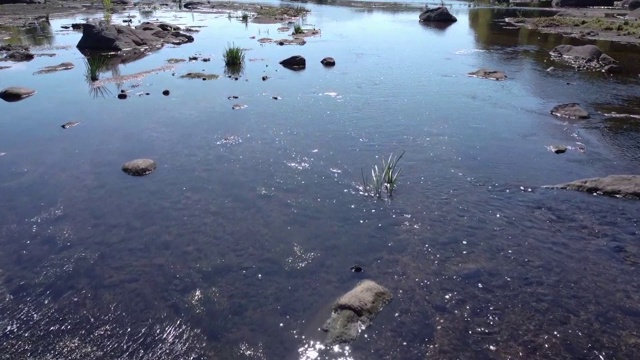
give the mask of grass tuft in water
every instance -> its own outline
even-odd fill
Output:
[[[84,59],[85,65],[85,77],[88,82],[94,82],[99,80],[99,76],[100,72],[106,68],[109,60],[108,56],[101,54],[95,54],[89,56]]]
[[[245,51],[241,48],[233,44],[228,46],[225,50],[223,54],[223,58],[226,67],[238,67],[244,65],[245,55]]]
[[[293,33],[294,35],[299,34],[304,34],[304,31],[301,25],[297,24],[294,24],[294,28]]]
[[[243,12],[241,16],[241,21],[245,23],[247,23],[249,20],[249,14],[245,12]]]
[[[383,190],[386,191],[388,198],[392,196],[402,169],[397,169],[397,165],[405,153],[404,151],[398,156],[390,155],[387,161],[383,159],[381,169],[376,164],[371,171],[371,181],[365,174],[364,169],[361,169],[362,181],[362,189],[363,193],[381,198],[382,196]]]

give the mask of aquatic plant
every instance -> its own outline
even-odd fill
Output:
[[[112,15],[112,4],[111,0],[102,0],[102,1],[104,8],[104,12],[103,17],[104,21],[108,23],[109,24],[111,23]]]
[[[238,67],[244,64],[245,56],[245,52],[241,47],[233,45],[228,45],[223,54],[223,58],[226,67]]]
[[[243,12],[241,16],[241,21],[245,23],[247,23],[249,19],[249,14],[245,12]]]
[[[101,54],[94,54],[89,56],[84,59],[85,65],[85,77],[88,82],[94,82],[99,80],[99,73],[106,68],[109,60],[108,56]]]
[[[402,169],[397,169],[397,164],[405,154],[404,150],[400,155],[396,157],[392,154],[391,154],[386,162],[383,158],[382,164],[382,168],[378,168],[378,166],[374,165],[371,171],[371,180],[366,176],[363,169],[361,169],[362,181],[362,191],[363,193],[381,198],[384,189],[389,197],[391,197],[397,185],[397,182]]]
[[[304,31],[301,25],[297,24],[294,24],[294,29],[293,34],[304,34]]]

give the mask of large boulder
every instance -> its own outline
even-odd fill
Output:
[[[595,45],[584,45],[580,46],[564,45],[560,45],[549,51],[552,58],[564,61],[574,66],[578,70],[595,70],[600,71],[612,66],[617,66],[617,61],[612,58]]]
[[[557,7],[580,7],[601,6],[614,6],[614,0],[552,0],[552,6]]]
[[[168,43],[176,45],[193,42],[193,37],[175,30],[179,28],[166,24],[160,24],[144,23],[134,28],[123,25],[113,25],[102,22],[96,23],[88,23],[83,25],[83,35],[76,47],[81,50],[88,50],[117,52],[133,50],[152,49],[161,47],[164,43]]]
[[[577,103],[570,103],[558,105],[551,109],[550,114],[560,117],[572,119],[586,119],[590,118],[589,113],[585,110]]]
[[[547,188],[554,188],[575,190],[621,197],[631,197],[640,198],[640,175],[609,175],[611,176],[583,179],[574,181],[567,183],[557,185],[547,186]]]
[[[303,57],[299,55],[295,55],[281,61],[280,63],[282,66],[291,70],[302,70],[306,68],[306,59]]]
[[[9,102],[13,102],[21,100],[31,96],[37,92],[35,90],[23,87],[9,87],[0,91],[0,99]]]
[[[436,7],[438,8],[427,9],[419,15],[419,21],[424,22],[456,22],[457,18],[450,13],[446,7]]]
[[[355,340],[361,330],[368,326],[385,305],[389,303],[393,297],[390,291],[384,287],[370,280],[363,280],[354,288],[342,296],[334,303],[332,315],[328,321],[323,325],[322,330],[327,332],[326,344],[331,346],[336,344],[349,343]]]

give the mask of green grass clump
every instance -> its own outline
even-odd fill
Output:
[[[396,157],[391,154],[386,162],[383,158],[381,169],[376,165],[372,168],[371,173],[372,176],[370,182],[363,169],[361,169],[362,179],[362,187],[363,193],[381,198],[384,190],[390,198],[397,185],[397,182],[402,169],[397,169],[397,164],[403,156],[405,152],[403,151],[401,155]]]
[[[297,24],[295,24],[293,34],[304,34],[304,31],[301,25]]]
[[[243,12],[241,16],[241,21],[247,23],[249,20],[249,14],[245,12]]]
[[[235,67],[240,66],[244,63],[245,57],[245,51],[241,48],[233,44],[228,46],[225,50],[223,54],[223,59],[225,63],[225,66],[230,67]]]
[[[99,80],[99,76],[100,72],[104,70],[107,66],[109,61],[109,57],[105,55],[101,54],[94,54],[84,59],[85,65],[85,78],[90,82],[94,82]]]

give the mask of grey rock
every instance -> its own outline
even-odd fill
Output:
[[[35,90],[23,87],[8,87],[1,91],[0,92],[0,99],[9,102],[13,102],[17,101],[22,100],[35,94],[36,92]]]
[[[9,51],[11,52],[7,52],[5,56],[2,60],[4,61],[21,62],[25,62],[30,61],[34,59],[35,55],[27,51]]]
[[[579,7],[600,6],[614,6],[614,0],[552,0],[552,6],[557,7]]]
[[[69,128],[77,126],[79,123],[80,122],[76,122],[70,121],[60,126],[64,129],[69,129]]]
[[[505,73],[501,71],[489,70],[485,69],[481,69],[474,72],[468,73],[468,76],[485,79],[489,79],[492,80],[501,81],[505,80],[507,77]]]
[[[456,22],[457,18],[451,14],[446,7],[436,7],[438,8],[428,9],[424,10],[419,16],[419,21],[424,22]]]
[[[331,57],[325,57],[325,58],[321,60],[321,64],[326,67],[331,67],[335,66],[335,59]]]
[[[102,21],[98,23],[88,23],[83,25],[83,35],[77,45],[77,49],[84,50],[109,51],[115,52],[135,50],[147,50],[161,47],[165,43],[177,45],[193,42],[193,36],[176,31],[177,27],[166,24],[154,24],[145,22],[135,28],[122,25],[107,24]]]
[[[587,119],[590,117],[589,113],[580,107],[578,103],[569,103],[567,104],[563,104],[555,106],[550,112],[552,114],[556,116],[561,117],[572,119]]]
[[[550,150],[556,154],[561,154],[566,152],[567,151],[567,147],[563,145],[551,145],[550,147],[549,145],[549,150]]]
[[[64,62],[57,65],[50,66],[46,66],[33,74],[44,74],[72,69],[76,66],[72,63],[68,62]]]
[[[547,186],[545,187],[549,188],[568,189],[614,196],[640,198],[640,175],[609,175],[611,176],[582,179],[563,184]]]
[[[134,176],[141,176],[148,175],[156,169],[156,164],[154,160],[148,159],[136,159],[123,164],[122,169],[127,174]]]
[[[331,345],[345,343],[350,343],[356,339],[361,329],[365,328],[376,316],[383,308],[387,304],[391,301],[393,297],[390,291],[384,287],[370,280],[364,280],[359,283],[353,289],[342,296],[334,303],[332,315],[322,328],[327,334],[326,344]]]
[[[616,65],[617,61],[612,58],[607,54],[603,53],[601,49],[594,45],[584,45],[580,46],[564,45],[559,45],[550,51],[550,54],[553,59],[561,60],[570,64],[580,70],[588,70],[601,71],[610,65]]]
[[[306,59],[303,57],[299,55],[295,55],[281,61],[280,64],[284,67],[295,71],[302,70],[306,68]]]

